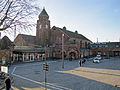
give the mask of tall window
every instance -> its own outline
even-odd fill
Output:
[[[41,30],[42,26],[42,25],[39,26]]]
[[[45,28],[46,26],[46,29],[48,29],[48,25],[46,24]]]
[[[82,41],[80,41],[80,48],[82,48]]]
[[[85,48],[87,48],[87,42],[85,42]]]
[[[75,45],[76,41],[76,40],[73,40]]]

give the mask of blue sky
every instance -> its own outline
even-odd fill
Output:
[[[120,38],[120,4],[120,0],[38,0],[37,4],[41,7],[41,11],[44,6],[46,10],[49,15],[51,23],[51,27],[55,25],[56,26],[61,28],[65,26],[66,26],[67,29],[74,32],[75,31],[76,31],[77,29],[78,33],[82,34],[92,41],[95,42],[96,42],[98,37],[99,42],[106,42],[110,41],[113,42],[117,41],[118,42]],[[37,22],[38,16],[36,16],[35,22]],[[34,29],[34,34],[32,33],[34,36],[36,33]]]
[[[97,37],[100,42],[113,41],[119,41],[120,37],[120,4],[120,0],[39,0],[40,2],[41,8],[45,6],[45,8],[49,15],[50,16],[51,26],[55,26],[54,25],[62,28],[65,25],[68,30],[73,31],[77,30],[79,33],[84,35],[88,38],[94,42],[98,41],[97,40]]]

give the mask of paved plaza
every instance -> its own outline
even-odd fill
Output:
[[[80,67],[78,63],[78,60],[69,61],[67,60],[64,61],[64,68],[62,68],[62,60],[48,61],[47,62],[49,66],[49,71],[47,71],[47,85],[46,83],[47,90],[120,90],[120,58],[113,58],[109,59],[104,59],[99,63],[93,63],[92,60],[87,60],[87,62]],[[40,61],[42,62],[33,62],[25,63],[15,64],[10,67],[9,71],[14,78],[14,83],[12,87],[15,90],[44,90],[44,82],[45,78],[44,75],[45,73],[43,69],[43,65],[44,61]]]

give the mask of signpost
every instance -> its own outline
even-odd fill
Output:
[[[47,90],[46,85],[47,81],[46,72],[46,70],[47,72],[49,67],[46,62],[43,64],[43,69],[45,72],[45,90]]]

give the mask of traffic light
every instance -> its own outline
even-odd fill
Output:
[[[49,66],[47,64],[43,64],[43,70],[48,71]]]

